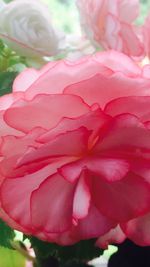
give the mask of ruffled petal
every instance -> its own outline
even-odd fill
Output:
[[[70,62],[65,60],[57,61],[56,64],[52,64],[54,65],[48,63],[46,67],[45,66],[42,72],[42,75],[27,89],[25,94],[27,99],[32,99],[35,95],[44,93],[47,94],[58,94],[63,92],[64,88],[71,84],[73,84],[85,79],[86,79],[90,76],[94,75],[98,72],[106,73],[109,75],[111,72],[112,74],[111,70],[106,67],[99,64],[90,56],[90,57],[83,58],[73,63]],[[20,81],[22,81],[22,77],[20,75]],[[18,78],[19,80],[19,75]]]
[[[148,96],[137,96],[133,97],[131,96],[129,97],[124,97],[116,99],[112,101],[107,104],[104,111],[108,114],[112,116],[114,116],[125,113],[129,113],[134,115],[138,117],[142,122],[149,121],[150,119],[150,112],[149,108],[150,104],[150,97]]]
[[[116,98],[128,96],[150,96],[150,92],[149,88],[150,84],[150,80],[142,79],[142,77],[132,77],[132,72],[130,76],[127,76],[120,72],[117,72],[113,75],[109,76],[105,76],[102,74],[98,73],[94,76],[92,77],[77,83],[69,86],[65,88],[64,93],[67,94],[72,94],[80,96],[84,101],[90,105],[95,104],[93,103],[98,103],[102,109],[109,101],[110,101]],[[135,75],[134,72],[133,75]]]
[[[4,115],[5,122],[10,126],[18,130],[25,132],[25,133],[31,130],[35,127],[43,127],[41,128],[49,129],[56,125],[60,121],[62,117],[69,117],[74,118],[82,115],[88,111],[89,107],[84,103],[82,99],[76,96],[68,95],[37,95],[34,99],[30,101],[22,100],[16,102],[11,108],[7,109]],[[61,106],[61,109],[57,108]]]

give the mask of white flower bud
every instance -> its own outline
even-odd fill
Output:
[[[35,57],[52,56],[58,53],[59,38],[58,35],[52,23],[50,14],[48,10],[47,6],[38,0],[16,0],[4,6],[0,11],[0,38],[2,38],[8,46],[19,54],[25,56],[35,58]]]

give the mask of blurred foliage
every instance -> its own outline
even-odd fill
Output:
[[[26,66],[26,59],[23,57],[18,56],[15,52],[10,49],[6,44],[5,45],[1,39],[0,42],[0,72],[6,71],[6,70],[14,72],[21,72]]]
[[[150,1],[148,0],[140,0],[141,5],[140,6],[140,11],[141,13],[138,19],[137,20],[138,25],[139,24],[143,24],[146,16],[147,16],[150,10]]]
[[[24,257],[18,252],[14,250],[11,250],[6,248],[0,247],[0,267],[24,267],[26,266],[26,262],[25,257]]]
[[[18,74],[18,72],[10,72],[6,71],[4,72],[0,72],[0,96],[10,93],[12,90],[12,85],[15,78]]]

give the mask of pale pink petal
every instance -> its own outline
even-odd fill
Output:
[[[89,211],[90,203],[91,199],[89,183],[89,179],[87,173],[83,171],[80,176],[75,190],[73,202],[73,217],[76,219],[81,219],[87,216]]]

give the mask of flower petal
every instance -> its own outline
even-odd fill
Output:
[[[108,245],[113,244],[119,244],[123,242],[126,238],[125,234],[124,234],[119,225],[118,226],[110,230],[109,232],[102,236],[98,238],[98,240],[96,242],[96,246],[97,246],[104,249],[108,249]]]
[[[134,97],[130,96],[131,97],[124,97],[116,99],[108,103],[105,108],[105,112],[110,115],[113,116],[114,116],[125,113],[129,113],[134,115],[138,117],[142,122],[150,120],[150,112],[149,108],[150,104],[150,97],[148,96],[143,97],[141,96]]]
[[[54,174],[48,178],[41,184],[39,188],[32,193],[31,202],[31,209],[32,223],[36,229],[44,231],[51,233],[59,233],[64,231],[71,227],[72,223],[72,215],[73,201],[74,191],[75,187],[64,179],[58,174]]]
[[[47,129],[51,128],[56,125],[62,117],[69,117],[74,118],[82,115],[87,112],[89,108],[82,100],[82,99],[76,96],[68,95],[37,95],[34,99],[30,101],[22,100],[16,102],[11,108],[7,109],[5,113],[4,118],[7,124],[16,129],[25,132],[31,131],[34,127],[41,127]],[[62,109],[58,109],[59,106]]]
[[[89,183],[89,178],[86,172],[87,171],[83,171],[80,176],[75,190],[73,204],[73,217],[76,219],[81,219],[87,216],[88,214],[89,209],[90,205],[91,197]]]
[[[62,176],[69,181],[72,182],[79,178],[80,173],[85,169],[89,170],[89,172],[90,172],[109,182],[120,180],[128,173],[129,169],[129,164],[127,161],[120,159],[106,158],[91,157],[69,163],[59,168],[59,171]]]
[[[93,103],[98,103],[102,109],[109,101],[110,101],[116,98],[128,96],[150,96],[150,92],[149,88],[150,84],[150,80],[146,79],[142,79],[142,77],[134,77],[134,69],[130,76],[125,75],[121,72],[115,72],[115,74],[109,75],[105,75],[101,73],[98,73],[94,76],[82,81],[75,84],[69,86],[65,88],[64,93],[67,94],[72,94],[80,96],[84,101],[90,105],[95,104]],[[120,69],[122,68],[121,66]]]
[[[83,154],[86,153],[88,144],[88,140],[90,133],[86,128],[82,127],[78,129],[73,131],[69,131],[63,134],[61,134],[57,136],[49,142],[36,149],[33,150],[26,153],[23,156],[18,162],[17,168],[25,164],[29,164],[29,163],[49,158],[60,157],[68,156],[73,157],[79,157]],[[70,140],[67,143],[66,140]]]
[[[2,207],[7,214],[17,223],[23,227],[29,229],[31,233],[32,231],[31,215],[30,204],[30,198],[33,190],[34,190],[39,187],[40,183],[50,175],[53,169],[53,166],[49,167],[49,165],[41,170],[32,174],[17,178],[11,179],[5,179],[5,180],[1,186],[0,191],[0,195],[1,199]]]
[[[144,124],[140,122],[140,120],[136,117],[132,115],[128,115],[124,114],[125,115],[120,115],[112,119],[111,123],[107,123],[109,124],[101,130],[100,134],[101,134],[99,139],[95,145],[93,149],[93,153],[97,153],[99,154],[107,150],[108,151],[114,151],[115,155],[120,153],[132,153],[132,157],[134,155],[139,156],[139,151],[141,156],[144,151],[147,152],[150,150],[150,132],[148,128],[144,126]]]
[[[146,182],[143,178],[131,173],[123,179],[119,181],[112,183],[104,182],[98,177],[93,177],[93,183],[92,198],[94,202],[96,207],[106,216],[120,222],[129,220],[140,215],[142,215],[150,209],[150,183]]]
[[[138,218],[132,220],[126,223],[122,224],[121,225],[122,228],[124,232],[127,236],[129,238],[135,243],[140,246],[150,246],[150,213],[147,214]]]

